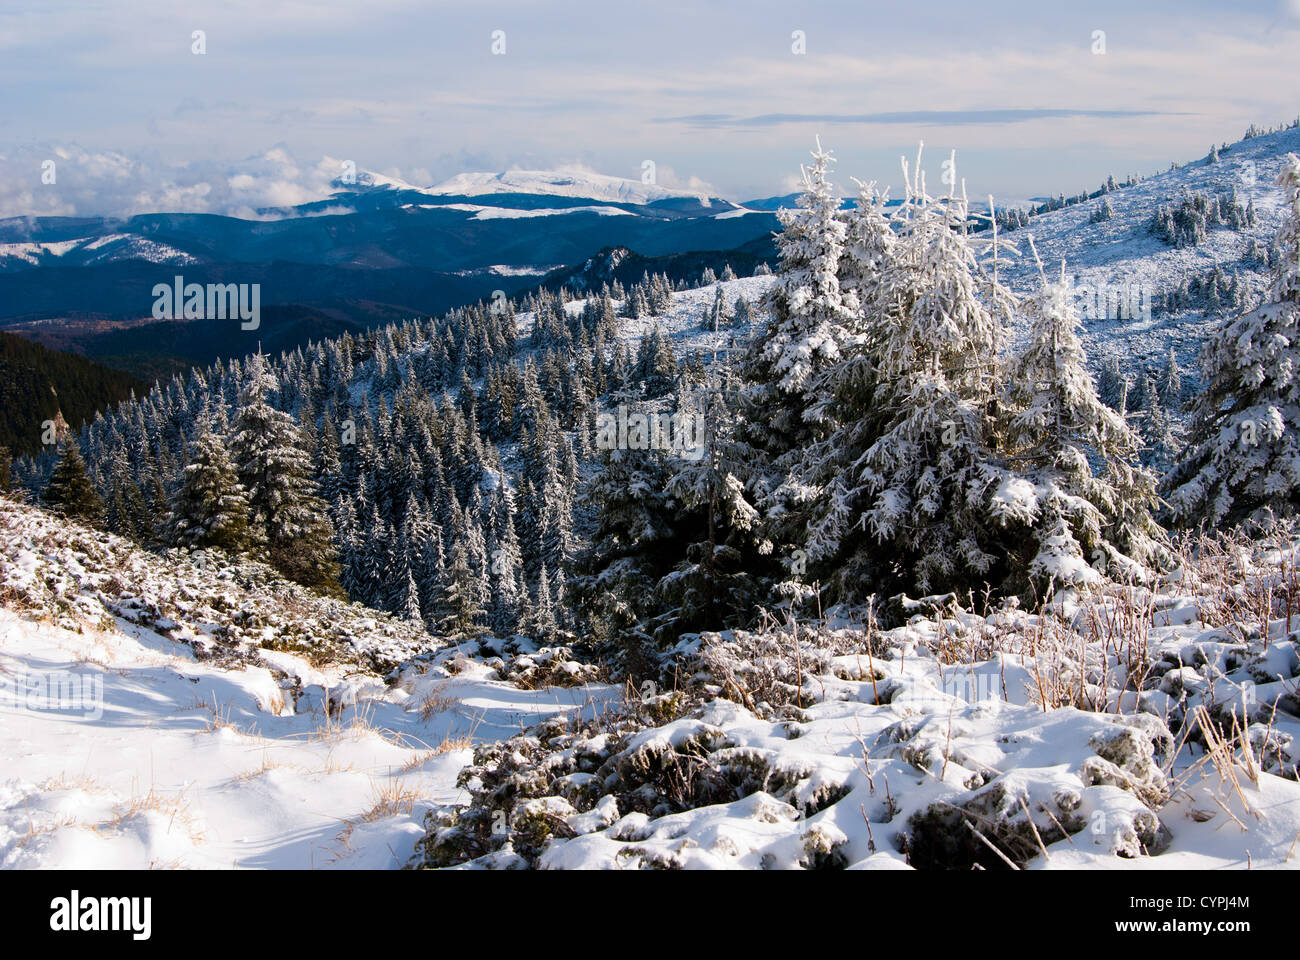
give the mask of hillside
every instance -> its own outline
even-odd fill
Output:
[[[1151,317],[1085,316],[1085,341],[1098,367],[1105,358],[1115,356],[1126,370],[1160,365],[1172,344],[1184,366],[1192,371],[1209,326],[1253,301],[1261,292],[1268,269],[1255,251],[1272,243],[1283,213],[1283,196],[1275,181],[1288,152],[1300,152],[1300,126],[1247,138],[1220,149],[1216,162],[1202,157],[1108,193],[1105,197],[1034,216],[1026,227],[1001,234],[1020,249],[1006,268],[1008,282],[1018,290],[1033,290],[1039,279],[1026,237],[1031,235],[1049,274],[1059,273],[1062,258],[1076,290],[1139,291],[1152,305]],[[1152,232],[1150,224],[1160,206],[1174,207],[1188,193],[1236,198],[1242,206],[1253,206],[1255,223],[1238,227],[1211,224],[1203,241],[1174,248]],[[1184,304],[1162,302],[1183,284],[1212,277],[1217,269],[1225,279],[1238,277],[1248,290],[1244,304],[1211,303],[1204,294],[1191,293]],[[1091,222],[1104,199],[1114,214],[1106,221]]]
[[[77,868],[242,867],[399,867],[421,834],[418,816],[462,799],[455,777],[469,757],[470,737],[506,737],[522,723],[579,706],[602,689],[526,689],[504,682],[493,667],[461,660],[444,667],[454,648],[428,659],[445,644],[416,627],[362,607],[316,598],[257,564],[228,562],[216,555],[150,554],[122,540],[54,518],[40,509],[0,498],[0,754],[7,758],[0,793],[0,866]],[[538,667],[512,659],[510,670],[522,678]]]
[[[1153,593],[1109,586],[1054,613],[1031,615],[1010,608],[983,617],[950,605],[917,605],[907,625],[890,631],[844,623],[687,637],[661,661],[662,681],[628,697],[559,650],[536,650],[520,638],[475,655],[360,607],[315,599],[256,565],[156,554],[0,498],[0,751],[7,759],[0,799],[0,864],[6,867],[208,867],[387,868],[460,864],[478,867],[1006,867],[1207,868],[1294,863],[1300,804],[1294,744],[1300,731],[1296,610],[1279,606],[1263,631],[1251,612],[1294,569],[1296,545],[1231,546],[1180,567]],[[1219,742],[1243,723],[1247,749]]]
[[[42,449],[43,423],[61,411],[66,421],[76,430],[89,422],[97,411],[106,410],[113,404],[129,399],[133,392],[141,396],[148,392],[149,384],[143,380],[76,355],[55,351],[12,334],[0,332],[0,444],[16,454],[33,454]]]

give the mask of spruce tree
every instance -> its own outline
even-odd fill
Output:
[[[464,543],[458,542],[452,548],[451,559],[445,571],[442,602],[443,612],[438,624],[439,631],[448,636],[459,639],[477,639],[487,631],[482,622],[486,615],[480,600],[478,584],[470,564],[468,551]]]
[[[1145,579],[1146,571],[1164,555],[1164,535],[1150,515],[1156,504],[1155,477],[1138,463],[1139,438],[1123,418],[1099,399],[1078,334],[1081,321],[1072,303],[1063,263],[1059,281],[1048,282],[1025,304],[1030,334],[1009,365],[1003,402],[1011,420],[1005,441],[1018,475],[1007,477],[992,497],[992,510],[1010,538],[1012,577],[1027,576],[1030,585],[1039,588],[1078,586],[1098,580],[1101,573]]]
[[[222,438],[205,422],[201,426],[192,446],[191,455],[171,507],[171,539],[177,545],[194,548],[216,548],[234,553],[240,552],[249,546],[248,502]]]
[[[874,240],[881,269],[868,283],[854,345],[819,377],[812,395],[804,398],[812,419],[821,418],[827,435],[808,446],[785,482],[792,515],[807,519],[806,558],[828,569],[832,596],[860,601],[873,589],[937,590],[982,585],[999,559],[988,501],[1007,471],[997,462],[993,390],[1011,295],[982,271],[967,233],[967,202],[953,194],[939,201],[927,196],[921,171],[907,175],[908,197],[895,221],[897,237],[892,240],[878,223],[862,234]],[[860,205],[861,216],[877,219],[881,213],[870,203]]]
[[[44,492],[44,501],[50,508],[67,517],[95,525],[101,523],[104,513],[104,503],[96,491],[88,473],[87,465],[76,440],[69,433],[64,439],[60,449],[60,457],[52,473]]]
[[[676,414],[680,430],[689,423],[688,441],[670,463],[675,469],[664,490],[678,501],[687,539],[683,560],[657,583],[659,594],[672,604],[671,621],[655,632],[659,641],[676,640],[681,633],[743,625],[759,600],[755,568],[761,564],[754,533],[760,516],[742,479],[747,473],[754,451],[739,438],[735,396],[737,383],[719,372],[699,397],[683,397]]]
[[[239,479],[246,491],[250,510],[250,523],[255,535],[267,545],[268,559],[281,573],[299,583],[328,592],[339,592],[332,525],[325,502],[316,493],[310,460],[303,449],[299,430],[290,415],[271,406],[268,397],[278,390],[276,375],[268,368],[265,358],[259,351],[248,362],[247,379],[241,391],[231,450]]]
[[[749,384],[746,398],[753,442],[776,457],[805,444],[815,432],[803,415],[807,406],[804,394],[815,377],[829,365],[839,360],[844,349],[855,341],[849,327],[854,323],[856,303],[847,302],[840,285],[839,269],[847,232],[829,176],[833,157],[818,144],[811,167],[803,168],[803,190],[795,210],[783,209],[777,214],[784,230],[776,236],[781,259],[780,277],[766,298],[771,317],[765,331],[755,340],[745,359],[744,375]]]
[[[1268,302],[1253,311],[1222,322],[1203,352],[1204,390],[1195,400],[1188,450],[1166,481],[1167,498],[1174,521],[1185,527],[1241,522],[1258,524],[1295,514],[1300,506],[1300,226],[1300,157],[1290,153],[1278,179],[1285,196],[1284,217],[1275,242],[1282,252],[1273,267]]]

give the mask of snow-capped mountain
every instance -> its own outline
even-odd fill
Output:
[[[258,219],[179,213],[145,214],[121,221],[98,218],[16,218],[0,221],[0,324],[55,325],[82,339],[77,326],[91,321],[132,322],[151,316],[153,286],[182,272],[186,283],[259,283],[263,307],[319,310],[360,326],[397,316],[430,315],[492,295],[498,289],[513,295],[562,265],[581,263],[603,248],[624,247],[653,258],[693,251],[727,251],[769,236],[778,223],[772,213],[748,211],[724,200],[613,177],[577,172],[512,171],[499,174],[466,174],[428,188],[364,170],[351,183],[337,182],[335,194],[318,202],[260,211]],[[151,352],[148,343],[112,353]]]
[[[589,199],[642,205],[669,198],[690,198],[699,200],[703,206],[710,206],[710,198],[700,191],[664,187],[651,183],[600,174],[584,170],[539,171],[533,170],[511,170],[499,173],[473,172],[459,174],[425,191],[431,194],[448,194],[466,196],[477,196],[499,194],[521,194]]]

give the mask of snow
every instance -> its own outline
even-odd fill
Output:
[[[223,642],[222,614],[183,598],[219,582],[191,566],[187,571],[114,538],[66,525],[41,511],[0,499],[0,579],[6,599],[0,620],[0,868],[395,868],[403,865],[423,832],[423,813],[465,800],[456,780],[475,742],[503,737],[552,714],[595,710],[610,690],[597,684],[522,690],[482,664],[444,665],[458,655],[454,648],[429,651],[389,680],[351,661],[321,661],[298,653]],[[225,582],[226,617],[283,603],[294,605],[298,627],[322,634],[344,606],[292,596],[298,589],[271,580],[247,588]],[[371,611],[348,626],[382,633],[388,616]],[[392,647],[393,638],[357,636],[358,649]],[[173,597],[183,608],[161,617],[157,612],[160,597]]]
[[[503,845],[463,866],[533,865],[552,869],[845,867],[867,869],[1001,864],[975,831],[1027,869],[1214,869],[1299,867],[1300,795],[1295,746],[1300,730],[1296,618],[1272,620],[1263,633],[1207,615],[1223,585],[1189,590],[1184,576],[1153,593],[1110,585],[1060,603],[1040,617],[1009,608],[986,616],[920,603],[908,624],[872,637],[836,619],[802,628],[798,642],[786,632],[704,634],[680,643],[671,667],[683,687],[577,729],[544,724],[475,755],[468,783],[479,815],[502,812],[512,827]],[[1240,587],[1253,590],[1275,580],[1297,552],[1294,543],[1277,555],[1261,551],[1244,560]],[[1250,747],[1219,752],[1197,717],[1214,715],[1209,731],[1231,722],[1246,719]],[[433,825],[430,866],[454,849],[460,812]],[[673,710],[668,697],[694,704],[683,716],[648,725],[626,719],[643,711]],[[1129,635],[1102,642],[1106,628],[1127,618]],[[1124,660],[1139,657],[1137,691],[1125,679]],[[967,662],[951,662],[955,649],[986,651]]]
[[[642,204],[670,198],[693,198],[708,206],[711,200],[698,191],[669,188],[636,180],[610,176],[579,169],[561,171],[513,170],[498,173],[482,172],[461,173],[441,183],[421,191],[426,193],[471,196],[506,193],[518,193],[581,198]]]
[[[553,208],[519,209],[458,203],[440,205],[420,204],[419,209],[430,209],[454,210],[474,213],[473,220],[514,219],[584,213],[606,216],[635,216],[632,212],[618,207],[604,206],[586,206]]]
[[[1050,274],[1063,259],[1074,286],[1128,285],[1159,292],[1184,277],[1204,276],[1219,265],[1229,275],[1235,270],[1262,292],[1265,271],[1247,258],[1251,241],[1271,242],[1282,218],[1285,197],[1274,182],[1288,152],[1300,152],[1300,129],[1288,129],[1233,143],[1216,164],[1199,159],[1106,194],[1116,214],[1112,220],[1091,224],[1089,217],[1102,200],[1092,200],[1033,217],[1027,227],[999,234],[1020,249],[1001,279],[1021,293],[1037,287],[1037,270],[1025,239],[1031,235]],[[1193,369],[1205,333],[1218,317],[1203,309],[1156,313],[1149,319],[1096,318],[1086,321],[1085,347],[1095,362],[1101,358],[1100,348],[1110,348],[1126,370],[1141,364],[1158,365],[1173,345],[1184,368]],[[1235,187],[1243,204],[1253,200],[1259,218],[1254,226],[1241,229],[1211,228],[1207,240],[1184,248],[1169,247],[1146,229],[1158,206],[1175,202],[1184,189],[1216,195],[1229,192]]]
[[[161,264],[185,264],[197,262],[194,257],[168,245],[129,234],[116,233],[98,237],[52,242],[24,242],[0,243],[0,267],[7,260],[17,260],[37,267],[48,257],[64,257],[73,252],[95,252],[98,256],[88,259],[88,263],[100,262],[105,259],[119,257],[124,254],[128,257]]]
[[[679,360],[692,351],[697,351],[709,361],[715,348],[720,358],[730,353],[738,355],[748,340],[766,321],[767,316],[761,305],[762,298],[775,282],[775,274],[719,282],[674,293],[670,307],[662,313],[634,318],[619,316],[619,342],[634,347],[657,326],[671,342],[675,354]],[[718,330],[704,329],[703,320],[714,301],[720,286],[729,304],[733,304],[738,297],[743,297],[751,306],[751,323],[747,326],[734,325]],[[531,334],[535,316],[531,311],[517,314],[520,338]],[[578,298],[566,304],[566,311],[579,314],[587,300]],[[623,301],[615,301],[615,306],[621,309]]]
[[[312,599],[256,564],[224,565],[173,552],[159,556],[0,498],[0,865],[14,867],[127,866],[389,868],[420,862],[433,825],[471,809],[484,765],[475,750],[502,750],[547,765],[538,796],[522,796],[510,822],[521,831],[562,821],[529,862],[551,868],[846,866],[861,869],[905,868],[945,834],[939,815],[954,808],[1033,869],[1294,867],[1300,796],[1295,770],[1300,731],[1300,636],[1286,620],[1244,626],[1222,616],[1227,589],[1189,562],[1152,594],[1100,584],[1091,600],[1062,596],[1059,618],[1003,610],[984,617],[916,602],[907,625],[875,636],[832,619],[794,643],[783,632],[707,634],[687,641],[673,655],[693,698],[687,712],[619,727],[610,717],[631,706],[562,648],[533,649],[503,640],[484,658],[357,605]],[[738,794],[672,810],[639,806],[613,784],[687,756],[748,785]],[[714,285],[677,293],[663,316],[620,320],[622,338],[634,342],[658,324],[678,351],[724,349],[746,330],[704,331],[699,320],[717,293]],[[1220,772],[1198,735],[1174,737],[1198,707],[1229,708],[1248,708],[1253,751]],[[1080,641],[1097,624],[1127,622],[1149,672],[1136,689],[1123,683],[1121,647]],[[1237,557],[1241,578],[1266,577],[1294,562],[1296,547],[1287,545]],[[29,694],[33,676],[97,695],[97,701],[53,708]],[[723,281],[723,294],[759,303],[773,276]],[[508,845],[467,866],[521,865],[520,853]],[[532,725],[566,717],[562,737]],[[560,677],[573,686],[534,687],[537,676]],[[1032,491],[1008,486],[1007,502],[1024,502]],[[988,850],[969,838],[963,857]],[[980,651],[955,664],[952,651]]]

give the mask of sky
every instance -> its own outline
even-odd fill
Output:
[[[900,187],[899,158],[924,141],[931,167],[955,151],[972,197],[991,193],[1007,202],[1098,187],[1108,174],[1151,173],[1205,155],[1211,143],[1237,140],[1252,122],[1268,127],[1300,115],[1300,0],[1092,2],[1086,10],[1045,10],[1042,2],[749,2],[435,2],[420,0],[0,0],[0,215],[116,215],[178,210],[255,216],[258,209],[323,199],[346,162],[424,186],[473,170],[580,168],[639,179],[646,159],[654,162],[657,182],[739,201],[791,192],[817,136],[837,156],[836,184],[852,193],[852,177]]]

